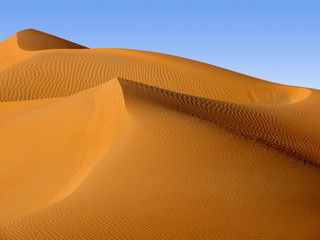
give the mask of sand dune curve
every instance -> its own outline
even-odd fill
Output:
[[[163,54],[135,50],[117,49],[92,49],[34,30],[24,30],[0,43],[0,97],[0,181],[0,239],[267,239],[282,239],[315,240],[319,238],[320,212],[320,157],[320,125],[319,90],[276,84],[196,61]]]
[[[56,100],[25,109],[17,110],[0,114],[1,124],[0,153],[2,161],[1,175],[1,191],[2,221],[16,217],[52,203],[70,194],[81,182],[92,168],[105,154],[112,155],[121,144],[116,143],[128,137],[122,134],[123,128],[129,129],[130,117],[125,108],[121,87],[116,79],[95,88],[81,92],[66,98]],[[13,153],[12,146],[16,149]]]
[[[86,49],[86,47],[82,46],[61,38],[39,31],[32,29],[26,29],[15,34],[9,38],[4,41],[0,43],[0,53],[1,51],[0,60],[0,69],[8,67],[16,63],[33,55],[34,51],[46,50],[57,49]]]

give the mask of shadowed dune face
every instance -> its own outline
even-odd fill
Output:
[[[120,82],[125,91],[134,92],[141,97],[143,96],[149,102],[162,105],[168,108],[188,114],[210,122],[221,127],[247,138],[260,142],[273,147],[283,153],[290,155],[307,163],[320,167],[320,148],[317,147],[320,142],[320,136],[316,134],[311,135],[308,129],[311,126],[300,126],[299,122],[292,124],[287,123],[289,118],[294,119],[298,116],[296,112],[283,109],[279,111],[263,106],[237,104],[202,98],[174,92],[148,85],[120,78]],[[285,114],[285,117],[280,115]]]
[[[320,95],[318,90],[286,86],[264,81],[203,63],[168,55],[134,50],[114,49],[89,49],[65,40],[34,30],[23,30],[0,44],[0,84],[0,239],[266,239],[315,240],[320,234],[320,169],[320,111],[318,107]]]
[[[42,50],[63,49],[87,49],[87,47],[82,46],[60,38],[47,34],[43,32],[32,29],[29,29],[18,32],[9,38],[0,43],[0,70],[7,68],[28,58],[34,55],[38,51]]]
[[[17,35],[17,41],[18,45],[22,50],[29,51],[35,51],[53,49],[87,49],[87,47],[82,46],[78,44],[60,38],[43,32],[32,29],[29,29],[18,32],[16,35]]]

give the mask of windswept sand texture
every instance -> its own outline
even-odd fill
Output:
[[[224,240],[231,239],[320,240],[320,94],[318,90],[281,85],[265,81],[199,62],[163,54],[135,50],[113,49],[90,49],[32,29],[22,31],[0,43],[0,239],[210,239]]]

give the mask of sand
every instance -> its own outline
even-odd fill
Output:
[[[196,61],[158,53],[121,49],[91,49],[29,28],[20,32],[0,43],[0,239],[246,239],[285,239],[318,240],[320,235],[320,90],[276,84]]]

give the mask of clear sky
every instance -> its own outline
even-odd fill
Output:
[[[73,1],[61,0],[49,1],[10,1],[2,0],[0,11],[0,42],[21,29],[32,28],[46,32],[92,48],[121,48],[145,50],[165,53],[193,59],[270,81],[292,85],[310,87],[320,89],[320,0],[213,0],[197,0],[193,1],[183,0],[162,0],[154,1],[150,0],[114,1]]]

